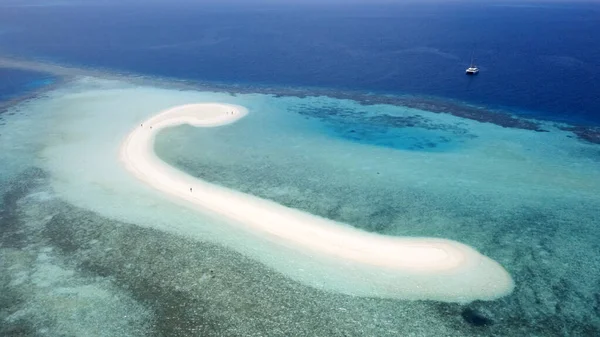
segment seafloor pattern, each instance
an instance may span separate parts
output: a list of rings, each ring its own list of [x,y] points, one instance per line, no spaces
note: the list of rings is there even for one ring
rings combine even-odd
[[[9,106],[0,117],[0,187],[2,198],[0,213],[0,335],[179,336],[417,336],[596,335],[600,333],[599,208],[598,147],[551,122],[528,120],[467,107],[468,116],[431,107],[427,100],[412,104],[385,104],[385,97],[366,105],[365,100],[306,95],[229,94],[161,89],[118,81],[81,77]],[[120,168],[115,152],[123,134],[151,109],[159,109],[192,100],[221,101],[247,106],[251,113],[245,120],[227,127],[203,131],[184,126],[165,131],[158,139],[157,153],[165,160],[201,178],[364,229],[390,235],[445,237],[467,243],[504,265],[516,281],[515,292],[496,301],[461,304],[354,297],[321,290],[285,276],[273,265],[256,258],[263,247],[246,246],[247,237],[229,232],[218,220],[184,211],[161,196],[134,183]]]

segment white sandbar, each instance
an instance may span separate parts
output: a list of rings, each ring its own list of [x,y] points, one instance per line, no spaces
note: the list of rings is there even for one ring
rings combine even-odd
[[[379,284],[375,278],[363,280],[372,284],[374,288],[382,287],[390,297],[460,301],[496,298],[510,293],[513,288],[512,279],[502,266],[468,246],[454,241],[434,238],[406,238],[385,236],[366,232],[352,227],[280,205],[273,202],[208,183],[178,170],[159,159],[154,153],[154,137],[161,129],[182,124],[188,124],[198,127],[214,127],[232,123],[246,115],[247,111],[244,107],[222,104],[191,104],[176,107],[162,112],[138,125],[127,137],[121,146],[120,156],[127,169],[139,179],[154,188],[202,209],[217,213],[272,241],[305,252],[309,256],[321,256],[327,259],[375,271],[383,271],[397,274],[396,284]]]

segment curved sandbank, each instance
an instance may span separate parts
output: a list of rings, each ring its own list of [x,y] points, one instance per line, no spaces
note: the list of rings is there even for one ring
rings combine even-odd
[[[120,149],[120,157],[126,168],[143,182],[195,208],[215,213],[268,240],[301,252],[311,259],[323,259],[329,265],[336,264],[335,273],[345,273],[356,282],[363,282],[365,291],[361,290],[359,295],[414,299],[432,299],[446,301],[466,302],[478,299],[488,300],[504,296],[513,290],[512,279],[502,266],[466,245],[446,239],[392,237],[366,232],[350,226],[286,207],[273,202],[205,182],[178,170],[159,159],[154,152],[154,137],[161,129],[182,124],[187,124],[198,127],[214,127],[235,122],[247,114],[247,110],[239,105],[214,104],[192,104],[175,107],[162,112],[141,123],[127,136]],[[361,273],[360,278],[351,273]]]

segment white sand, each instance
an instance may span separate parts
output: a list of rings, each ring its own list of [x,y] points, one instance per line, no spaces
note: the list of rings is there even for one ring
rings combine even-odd
[[[406,298],[442,298],[464,300],[497,298],[511,292],[514,286],[510,275],[496,262],[482,255],[470,247],[450,240],[427,238],[406,238],[390,237],[367,232],[249,195],[204,182],[170,166],[156,156],[153,148],[155,135],[163,128],[184,124],[189,124],[198,127],[214,127],[235,122],[248,113],[244,107],[221,104],[190,104],[169,109],[141,123],[128,135],[121,148],[121,158],[127,169],[139,179],[154,188],[186,202],[189,206],[216,213],[243,226],[248,230],[283,245],[302,251],[311,256],[321,256],[345,264],[349,263],[378,271],[383,270],[398,273],[398,284],[393,285]],[[365,280],[377,286],[377,279]],[[386,291],[394,291],[389,284]]]

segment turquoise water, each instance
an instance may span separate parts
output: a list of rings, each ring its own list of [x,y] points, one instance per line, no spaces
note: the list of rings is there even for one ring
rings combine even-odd
[[[246,104],[252,113],[235,125],[210,130],[181,127],[166,130],[157,140],[157,152],[162,158],[195,176],[343,222],[371,231],[394,235],[440,236],[461,239],[465,234],[453,226],[467,217],[474,227],[464,232],[485,232],[497,228],[483,223],[498,221],[509,212],[529,207],[557,211],[556,206],[579,201],[598,202],[589,196],[598,187],[586,180],[598,173],[598,154],[593,146],[568,138],[566,133],[557,130],[547,133],[503,128],[490,124],[473,122],[447,115],[387,105],[364,106],[352,101],[327,98],[276,98],[259,95],[255,98],[234,100]],[[385,124],[376,126],[367,121],[381,117],[421,121],[419,126]],[[444,224],[428,221],[439,217],[453,220]],[[337,117],[333,112],[346,114],[344,118]]]
[[[137,335],[328,336],[439,336],[524,335],[589,334],[597,331],[598,239],[599,146],[587,143],[549,123],[541,122],[546,132],[507,128],[448,115],[390,105],[362,105],[354,101],[322,97],[278,97],[267,95],[186,91],[86,77],[62,84],[38,97],[10,106],[1,129],[4,196],[0,253],[3,334]],[[117,151],[125,135],[147,117],[176,104],[213,101],[247,106],[250,113],[236,124],[210,129],[198,129],[187,126],[167,129],[157,137],[156,153],[169,163],[200,178],[373,232],[396,236],[429,236],[453,239],[472,246],[504,266],[517,283],[513,293],[498,300],[465,304],[398,300],[343,295],[315,281],[322,272],[335,274],[335,269],[319,269],[304,255],[275,246],[212,215],[190,210],[140,183],[122,168]]]
[[[424,187],[429,179],[439,179],[439,172],[432,172],[432,177],[414,177],[414,164],[404,165],[402,159],[411,161],[430,160],[430,165],[437,166],[434,156],[458,153],[475,145],[477,136],[469,132],[467,124],[455,118],[425,113],[417,110],[384,105],[364,107],[352,101],[323,98],[274,98],[267,96],[259,96],[245,104],[251,111],[249,116],[235,125],[216,129],[198,130],[189,126],[167,130],[157,140],[157,151],[159,156],[198,177],[270,199],[294,208],[299,208],[372,231],[384,233],[402,233],[402,228],[394,225],[394,218],[399,214],[410,212],[417,214],[437,210],[429,205],[433,198],[445,198],[433,195]],[[408,127],[364,122],[379,116],[393,116],[399,119],[419,119],[425,127]],[[342,118],[332,114],[337,111],[344,111],[348,117]],[[413,186],[412,179],[420,179]],[[446,209],[453,209],[450,203]]]
[[[0,62],[23,69],[0,68],[0,336],[600,336],[600,129],[600,97],[595,86],[600,81],[597,3],[507,4],[465,2],[397,4],[283,4],[251,2],[224,3],[152,1],[141,6],[136,1],[69,2],[9,1],[0,2]],[[335,291],[354,285],[335,263],[328,265],[313,256],[277,245],[213,214],[190,209],[134,179],[119,161],[119,146],[127,133],[143,119],[174,105],[211,101],[248,106],[250,114],[235,124],[212,129],[184,126],[165,130],[157,137],[157,155],[172,165],[199,178],[368,231],[393,236],[421,236],[447,238],[470,245],[505,267],[515,281],[514,292],[497,300],[454,303],[354,296]],[[481,73],[476,77],[462,76],[474,48]],[[64,67],[20,60],[56,62]],[[516,119],[506,112],[538,120]],[[564,129],[580,124],[574,133]]]
[[[250,114],[236,125],[207,130],[183,126],[164,131],[157,140],[157,154],[168,162],[197,177],[367,230],[390,235],[444,237],[471,245],[502,264],[515,279],[517,286],[513,294],[498,301],[477,304],[477,312],[485,312],[501,331],[512,331],[529,319],[536,320],[552,317],[565,324],[561,317],[587,317],[590,329],[595,324],[595,292],[598,272],[597,231],[600,187],[594,177],[598,177],[600,154],[596,146],[573,140],[558,129],[545,133],[508,129],[489,124],[472,122],[453,117],[393,106],[362,106],[354,102],[323,98],[276,98],[263,96],[251,99],[241,98],[232,101],[248,106]],[[336,123],[331,107],[362,119],[377,115],[416,116],[434,129],[390,125],[375,138],[371,132],[371,125],[350,123],[356,134],[371,133],[363,139],[346,137],[346,119]],[[396,133],[407,136],[393,146],[385,142],[387,135]],[[418,148],[414,146],[417,139],[421,143],[444,139],[441,146]],[[557,326],[540,325],[540,333],[551,333]],[[575,280],[568,275],[590,275]]]

